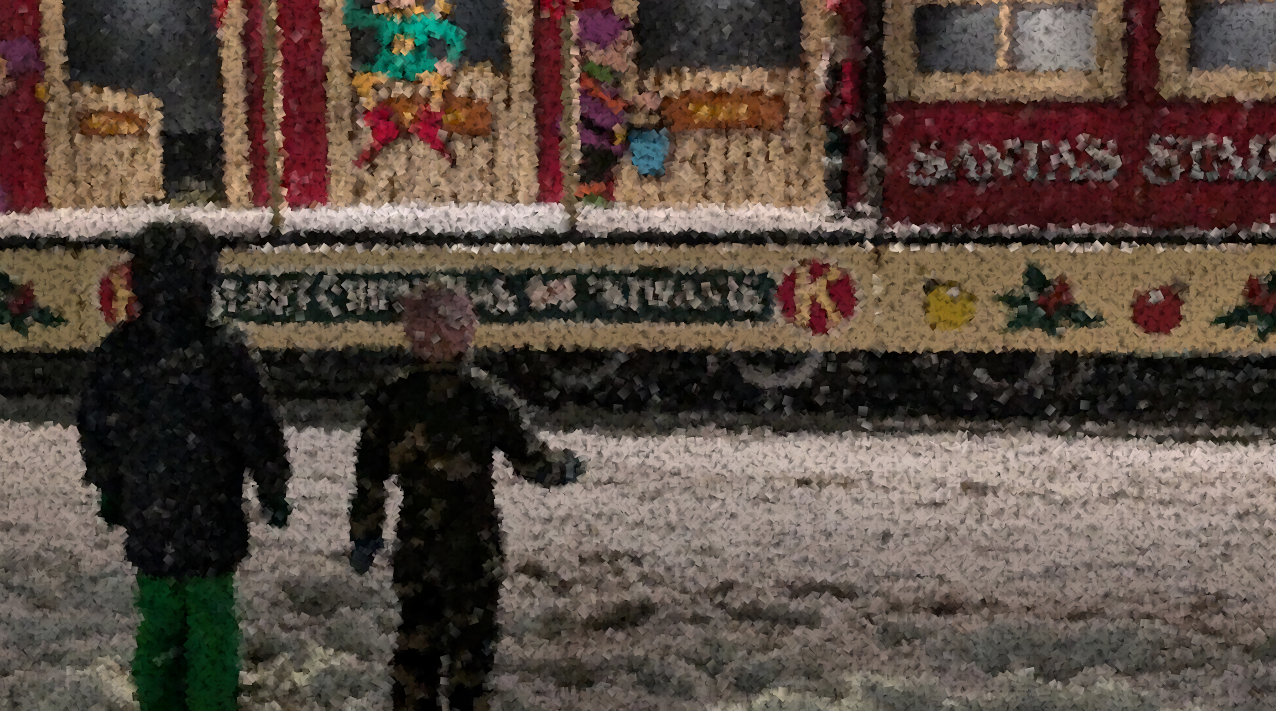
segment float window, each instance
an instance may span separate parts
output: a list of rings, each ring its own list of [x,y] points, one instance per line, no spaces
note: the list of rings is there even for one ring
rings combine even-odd
[[[997,71],[998,7],[993,5],[975,6],[947,5],[924,5],[917,8],[914,15],[918,53],[918,69],[923,72],[990,73]]]
[[[640,70],[667,70],[681,68],[727,69],[733,66],[793,68],[801,65],[802,9],[800,0],[641,0],[634,32],[639,49],[636,60]]]
[[[1094,34],[1094,8],[1079,6],[1061,6],[1029,5],[1016,8],[1013,39],[1014,68],[1024,71],[1092,70],[1096,68]]]
[[[1165,98],[1213,101],[1229,97],[1244,101],[1269,101],[1276,98],[1276,55],[1272,46],[1276,38],[1276,6],[1270,2],[1248,2],[1233,0],[1161,0],[1161,9],[1157,21],[1157,29],[1161,37],[1157,52],[1160,68],[1158,91]]]
[[[1236,2],[1232,3],[1195,3],[1191,19],[1192,29],[1189,59],[1191,68],[1209,71],[1227,67],[1244,70],[1276,70],[1276,64],[1273,60],[1272,44],[1276,37],[1276,3]]]
[[[474,65],[485,61],[491,62],[494,72],[509,72],[508,49],[504,39],[505,19],[504,0],[464,0],[459,2],[453,2],[447,20],[465,31],[465,50],[462,55],[462,65]],[[371,71],[371,67],[382,48],[374,31],[368,29],[350,28],[352,66],[355,72]],[[440,59],[446,56],[446,44],[441,40],[431,40],[430,52],[433,56]],[[357,4],[367,10],[372,9],[375,0],[358,0]]]
[[[1030,2],[975,0],[887,0],[885,44],[888,100],[934,101],[1097,101],[1117,96],[1122,92],[1124,71],[1122,0],[1037,0]]]

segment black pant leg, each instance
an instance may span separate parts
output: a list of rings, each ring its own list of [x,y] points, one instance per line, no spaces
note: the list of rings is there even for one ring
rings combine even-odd
[[[493,666],[497,631],[496,616],[503,571],[498,519],[492,489],[453,482],[405,490],[404,512],[401,516],[400,549],[395,558],[396,587],[401,603],[400,652],[396,652],[396,669],[400,668],[406,695],[408,684],[427,689],[438,683],[440,666],[446,656],[446,671],[450,680],[449,705],[457,711],[468,711],[483,693],[484,683]]]

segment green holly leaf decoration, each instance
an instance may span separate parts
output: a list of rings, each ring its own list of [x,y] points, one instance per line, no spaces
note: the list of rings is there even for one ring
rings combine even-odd
[[[32,282],[21,284],[14,284],[10,276],[0,271],[0,299],[3,303],[0,307],[0,325],[6,325],[25,337],[29,336],[29,328],[32,323],[47,326],[59,326],[65,324],[66,320],[48,308],[38,304]]]
[[[997,296],[997,300],[1006,305],[1011,312],[1006,328],[1011,332],[1029,329],[1043,330],[1052,337],[1059,337],[1063,328],[1068,325],[1081,328],[1097,327],[1105,323],[1102,315],[1090,311],[1074,301],[1070,285],[1064,275],[1051,281],[1036,264],[1029,264],[1023,274],[1023,289]]]
[[[1260,342],[1265,342],[1270,334],[1276,331],[1276,294],[1271,290],[1276,281],[1276,271],[1272,271],[1263,279],[1253,275],[1248,278],[1244,292],[1245,304],[1234,308],[1214,320],[1212,324],[1230,328],[1239,327],[1247,327],[1253,325],[1257,327],[1257,337]]]

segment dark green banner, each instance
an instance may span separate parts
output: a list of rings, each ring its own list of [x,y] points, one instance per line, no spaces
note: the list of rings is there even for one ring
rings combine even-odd
[[[418,273],[319,273],[247,274],[231,272],[223,275],[215,312],[228,319],[261,324],[300,323],[393,322],[398,319],[397,301],[416,285],[434,278],[464,288],[474,301],[482,323],[521,323],[547,320],[598,321],[614,323],[660,322],[677,323],[719,323],[770,319],[776,285],[766,272],[715,270],[690,271],[673,268],[646,268],[642,269],[569,272],[502,272],[495,270]]]

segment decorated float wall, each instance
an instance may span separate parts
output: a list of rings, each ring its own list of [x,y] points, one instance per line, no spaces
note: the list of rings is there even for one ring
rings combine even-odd
[[[260,349],[381,349],[407,346],[397,320],[396,299],[423,279],[442,278],[466,289],[476,301],[481,321],[476,346],[499,349],[886,351],[989,351],[1018,350],[1148,354],[1271,354],[1267,338],[1276,328],[1276,295],[1271,290],[1276,246],[976,246],[949,246],[588,246],[329,248],[286,247],[226,250],[215,316],[244,330]],[[110,248],[0,251],[4,297],[0,346],[7,350],[89,350],[118,322],[131,317],[126,252]]]
[[[10,73],[21,85],[0,101],[18,140],[0,150],[21,161],[0,166],[8,210],[129,206],[161,198],[162,134],[219,128],[226,204],[229,208],[468,203],[603,202],[645,207],[762,204],[811,208],[841,197],[826,190],[823,164],[830,92],[848,58],[842,15],[824,0],[776,0],[708,6],[656,0],[468,0],[407,3],[364,0],[215,0],[179,12],[163,4],[116,8],[99,0],[5,0],[4,42],[25,42],[35,50],[30,62],[15,62]],[[186,77],[178,93],[162,79]],[[135,29],[159,26],[163,39]],[[843,109],[834,124],[854,123]]]
[[[883,211],[889,221],[981,227],[998,224],[1126,224],[1158,228],[1250,228],[1276,220],[1276,105],[1276,74],[1270,61],[1269,4],[1168,0],[1094,0],[1083,3],[1021,3],[1014,0],[974,1],[887,0],[885,53],[887,109],[883,135],[888,163]],[[1048,41],[1051,32],[1056,38],[1071,33],[1079,42]],[[951,48],[960,34],[961,50]]]
[[[885,222],[952,226],[1122,224],[1160,228],[1247,228],[1272,222],[1276,209],[1276,114],[1267,3],[1189,3],[1185,0],[1090,0],[1080,4],[1007,0],[773,0],[705,6],[668,0],[471,0],[417,4],[420,11],[400,18],[365,0],[221,0],[210,2],[207,35],[215,35],[221,92],[220,111],[228,207],[552,202],[647,207],[764,204],[811,209],[835,198],[879,205]],[[1,0],[0,33],[11,88],[0,100],[0,118],[14,140],[0,142],[0,211],[137,204],[160,195],[161,129],[192,123],[192,110],[142,90],[144,78],[90,71],[82,37],[95,0]],[[841,159],[841,187],[830,189],[823,172],[831,139]],[[865,176],[879,149],[886,154],[881,191],[866,189]],[[1046,42],[1050,33],[1073,32],[1080,42]],[[881,77],[870,70],[883,57]]]

